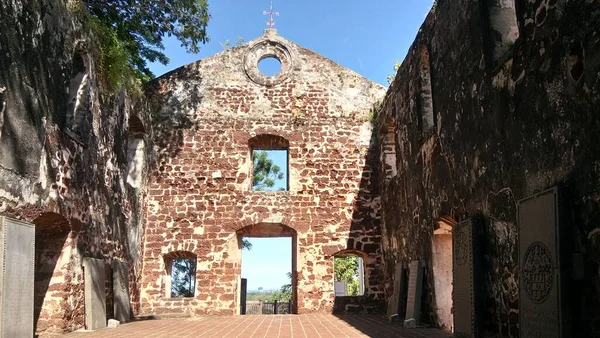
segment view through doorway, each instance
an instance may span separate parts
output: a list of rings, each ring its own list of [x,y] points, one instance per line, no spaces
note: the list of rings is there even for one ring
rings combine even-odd
[[[294,289],[293,284],[293,257],[292,248],[293,237],[267,237],[267,238],[243,236],[242,263],[242,278],[246,280],[246,304],[241,304],[242,314],[289,314],[294,312],[293,307]]]

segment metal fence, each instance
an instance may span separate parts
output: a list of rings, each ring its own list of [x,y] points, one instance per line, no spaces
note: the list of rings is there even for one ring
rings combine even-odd
[[[291,314],[291,301],[276,301],[272,302],[254,301],[246,301],[245,312],[241,314],[252,315],[275,314]]]

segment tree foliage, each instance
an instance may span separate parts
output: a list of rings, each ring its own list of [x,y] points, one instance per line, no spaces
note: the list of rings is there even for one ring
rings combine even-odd
[[[163,64],[167,64],[169,60],[162,51],[164,49],[163,36],[175,36],[189,52],[198,53],[201,44],[205,43],[209,40],[206,30],[210,18],[207,0],[188,0],[166,1],[142,0],[81,0],[94,20],[100,25],[104,34],[116,39],[126,53],[126,62],[142,76],[149,79],[153,76],[146,63],[158,61]]]
[[[290,279],[290,283],[289,283],[282,285],[279,291],[273,293],[269,296],[268,301],[273,302],[276,300],[278,301],[282,301],[286,302],[291,300],[292,292],[292,287],[291,280],[292,276],[291,272],[289,272],[285,275]]]
[[[172,263],[171,280],[171,297],[193,297],[194,295],[195,282],[196,262],[194,259],[174,259]]]
[[[334,280],[346,282],[347,295],[351,296],[355,296],[359,294],[358,266],[359,262],[358,257],[354,256],[347,256],[345,257],[335,257],[334,264]]]
[[[391,74],[387,76],[387,80],[389,86],[393,81],[394,80],[397,73],[402,64],[402,61],[396,61],[393,68],[394,72]]]
[[[253,190],[258,191],[264,190],[268,188],[272,188],[275,184],[277,180],[281,180],[285,177],[279,166],[274,164],[272,160],[269,157],[267,151],[252,151],[253,169]]]

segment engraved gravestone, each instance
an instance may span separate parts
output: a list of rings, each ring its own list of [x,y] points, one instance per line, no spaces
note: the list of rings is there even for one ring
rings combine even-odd
[[[105,279],[105,264],[103,260],[91,258],[84,258],[83,262],[84,272],[85,311],[85,321],[86,329],[90,330],[94,330],[106,327],[107,323],[106,316],[106,302]]]
[[[113,276],[114,313],[115,319],[122,323],[126,323],[130,321],[131,317],[130,299],[129,296],[128,269],[126,264],[119,260],[113,260],[112,264]]]
[[[561,275],[561,245],[560,239],[561,217],[559,206],[559,190],[555,188],[519,201],[518,206],[519,234],[519,269],[520,337],[524,338],[535,337],[569,337],[569,323],[566,292],[564,282],[566,282]]]
[[[0,337],[4,338],[15,337],[32,337],[34,329],[34,294],[35,226],[1,216],[0,217],[0,267],[2,267],[2,274],[0,278]]]
[[[454,331],[457,336],[466,337],[480,337],[480,332],[479,328],[480,322],[480,316],[482,313],[482,298],[478,291],[480,287],[483,274],[480,261],[482,254],[479,249],[480,235],[485,225],[482,218],[474,218],[462,222],[454,226],[452,231],[453,249],[453,288],[452,293],[453,307]]]
[[[406,319],[409,320],[413,319],[418,324],[420,319],[421,301],[422,292],[423,276],[423,263],[420,261],[414,261],[410,263],[409,270],[408,291],[407,300],[406,315]]]
[[[406,282],[405,278],[405,274],[406,266],[404,263],[397,263],[395,266],[395,270],[393,284],[393,293],[391,297],[388,302],[388,309],[387,313],[388,319],[395,315],[401,315],[400,312],[404,315],[404,311],[399,311],[405,304],[404,300],[405,292],[404,292]]]

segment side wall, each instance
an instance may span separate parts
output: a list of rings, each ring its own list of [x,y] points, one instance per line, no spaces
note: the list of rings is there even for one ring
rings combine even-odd
[[[386,96],[380,117],[380,133],[386,133],[391,124],[397,174],[384,185],[382,195],[383,221],[383,242],[387,280],[391,280],[395,261],[427,260],[424,320],[434,324],[442,323],[436,312],[432,238],[441,217],[460,221],[477,214],[484,214],[490,221],[487,231],[486,260],[489,264],[486,271],[484,328],[486,336],[518,336],[518,301],[517,222],[516,201],[556,185],[566,186],[572,195],[569,204],[572,240],[563,239],[584,257],[584,280],[574,281],[572,313],[574,336],[595,336],[600,318],[599,256],[600,184],[600,119],[597,114],[600,101],[600,4],[596,1],[514,1],[497,1],[439,0],[423,25]],[[511,20],[498,20],[498,15],[512,12]]]
[[[146,121],[146,114],[124,93],[110,96],[103,93],[99,84],[100,75],[96,71],[99,54],[80,21],[72,17],[63,1],[1,1],[0,6],[0,48],[2,52],[0,59],[0,214],[36,223],[36,320],[38,333],[71,331],[82,327],[84,322],[84,303],[82,257],[105,259],[108,277],[112,259],[124,260],[129,267],[131,300],[135,303],[139,301],[137,281],[145,197],[145,183],[135,189],[126,183],[128,162],[128,142],[132,135],[127,126],[132,115]],[[110,283],[107,279],[107,292],[111,300]],[[144,167],[137,172],[144,178]],[[112,304],[108,303],[109,316],[112,312]]]

